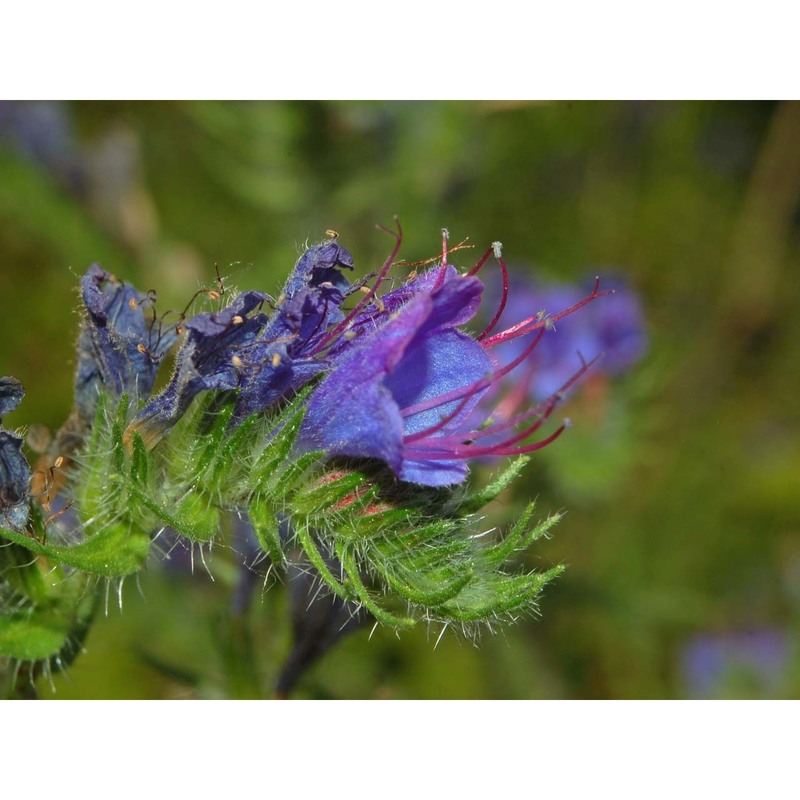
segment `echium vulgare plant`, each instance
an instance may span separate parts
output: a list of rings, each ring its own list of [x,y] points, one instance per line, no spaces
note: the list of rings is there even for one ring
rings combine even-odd
[[[202,550],[219,536],[222,518],[233,515],[262,559],[297,581],[312,579],[299,616],[314,614],[306,599],[321,593],[335,611],[326,622],[295,620],[295,632],[332,640],[350,621],[368,619],[397,630],[422,622],[455,627],[467,635],[534,610],[542,587],[562,570],[519,571],[512,559],[550,529],[556,518],[533,522],[533,503],[503,536],[482,531],[480,510],[508,486],[531,454],[558,438],[567,423],[541,434],[564,392],[590,367],[581,357],[560,390],[538,403],[495,411],[499,383],[529,359],[546,329],[603,295],[598,281],[587,295],[566,308],[532,311],[524,320],[503,329],[500,319],[508,297],[508,278],[499,243],[493,244],[467,273],[448,263],[450,253],[445,233],[441,259],[401,280],[390,277],[403,238],[398,224],[395,247],[379,271],[352,283],[353,259],[334,235],[302,253],[277,299],[257,290],[232,296],[223,283],[197,293],[183,313],[157,313],[155,292],[142,293],[93,264],[81,280],[83,323],[78,337],[74,411],[46,451],[31,466],[18,435],[0,427],[0,653],[6,661],[6,693],[24,693],[37,677],[65,667],[80,650],[99,600],[140,570],[164,531]],[[469,328],[484,291],[478,273],[493,254],[499,264],[504,291],[487,327],[477,333]],[[470,461],[513,458],[486,487],[472,491],[465,485]],[[9,376],[0,380],[0,416],[12,411],[24,395],[20,382]],[[178,342],[173,373],[162,390],[152,394],[160,364]],[[497,354],[510,341],[519,342],[513,358],[504,362]],[[190,316],[189,310],[199,297],[210,309]]]

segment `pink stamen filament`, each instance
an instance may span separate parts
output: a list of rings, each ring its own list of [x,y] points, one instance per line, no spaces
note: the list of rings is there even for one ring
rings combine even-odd
[[[486,429],[469,432],[461,432],[433,439],[428,442],[429,448],[422,444],[408,449],[420,451],[434,450],[444,452],[443,448],[452,447],[445,452],[463,452],[474,456],[494,454],[502,455],[510,447],[527,438],[542,426],[554,411],[566,392],[581,378],[596,361],[598,357],[587,363],[581,356],[582,366],[560,387],[558,391],[525,413],[499,423],[489,425]],[[534,416],[538,418],[522,431],[498,444],[488,448],[476,448],[471,445],[463,445],[464,438],[473,440],[498,433],[509,428],[515,427]],[[427,438],[446,425],[461,412],[469,397],[466,397],[457,409],[431,428],[403,438],[407,446]],[[556,435],[563,431],[563,425]],[[470,448],[462,451],[462,446]],[[552,441],[552,436],[546,442]]]
[[[511,440],[493,447],[473,447],[469,445],[447,449],[433,447],[429,448],[420,446],[408,448],[405,454],[406,458],[417,460],[424,460],[439,459],[443,460],[466,459],[483,456],[508,456],[519,455],[535,451],[544,448],[561,435],[568,425],[564,422],[555,432],[545,439],[535,443],[518,447],[510,447]],[[439,439],[432,440],[438,443]]]
[[[406,417],[432,409],[461,398],[465,395],[472,395],[481,390],[488,387],[506,375],[528,357],[540,340],[544,333],[543,328],[537,332],[533,340],[518,357],[501,369],[494,372],[488,376],[462,388],[453,390],[426,401],[415,404],[406,408],[401,411],[402,416]]]
[[[513,339],[541,328],[550,327],[557,321],[576,312],[597,298],[614,293],[614,290],[599,291],[599,277],[597,277],[591,294],[564,310],[556,314],[543,317],[537,315],[529,318],[483,341],[483,346],[487,348]]]
[[[478,273],[495,249],[493,247],[489,247],[484,253],[476,264],[467,274],[469,276],[473,276]]]
[[[503,258],[501,255],[498,259],[502,273],[503,291],[501,301],[496,313],[489,324],[477,338],[481,342],[494,328],[499,320],[505,308],[509,291],[509,283],[508,272]]]

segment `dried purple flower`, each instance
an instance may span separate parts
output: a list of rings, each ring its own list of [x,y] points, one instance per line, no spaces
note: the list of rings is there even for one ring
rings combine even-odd
[[[225,309],[219,312],[198,314],[183,324],[187,335],[177,359],[176,369],[168,386],[136,415],[127,435],[138,432],[148,446],[153,446],[182,416],[198,393],[211,390],[239,390],[234,410],[234,421],[240,421],[251,414],[264,411],[319,373],[326,364],[312,352],[327,328],[343,319],[339,309],[349,285],[339,269],[352,267],[352,256],[333,240],[308,248],[297,262],[270,316],[259,310],[269,297],[265,293],[251,291],[241,294]]]
[[[22,531],[27,521],[29,509],[31,470],[27,460],[21,449],[24,441],[7,431],[0,425],[0,525],[6,525],[17,531]],[[0,382],[0,424],[3,416],[14,410],[24,396],[24,389],[20,381],[12,377],[1,377]]]
[[[125,392],[134,398],[147,398],[151,392],[160,363],[177,337],[173,329],[159,326],[152,308],[150,296],[142,294],[132,285],[120,281],[94,263],[81,280],[81,291],[86,314],[78,345],[78,362],[75,381],[76,406],[86,420],[93,416],[98,394],[105,389],[117,398]]]

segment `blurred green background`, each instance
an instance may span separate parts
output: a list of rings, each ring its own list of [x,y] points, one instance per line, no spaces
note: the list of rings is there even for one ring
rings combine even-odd
[[[304,244],[335,228],[363,273],[382,262],[392,241],[374,227],[399,215],[406,235],[402,256],[411,261],[436,255],[442,226],[476,246],[453,260],[468,267],[491,241],[502,240],[507,260],[550,280],[571,281],[607,267],[624,274],[643,298],[650,342],[646,358],[621,380],[577,393],[568,404],[575,428],[536,457],[512,492],[495,503],[486,526],[510,520],[529,497],[538,497],[540,513],[568,510],[552,537],[529,555],[530,567],[567,563],[568,571],[544,593],[540,616],[483,637],[479,647],[448,633],[434,650],[438,630],[403,633],[362,629],[343,641],[303,677],[294,696],[352,698],[563,698],[800,697],[800,269],[800,105],[792,103],[501,103],[497,102],[122,103],[0,104],[0,374],[16,375],[27,387],[25,402],[6,421],[10,428],[40,421],[55,430],[70,411],[78,277],[93,260],[144,290],[157,287],[160,307],[182,307],[198,286],[213,284],[215,262],[237,288],[277,291]],[[218,550],[209,565],[217,581],[152,568],[125,588],[123,613],[114,603],[89,634],[86,653],[42,696],[61,698],[267,697],[289,643],[285,593],[279,583],[256,599],[247,620],[247,636],[230,630],[228,608],[234,573],[231,558]]]

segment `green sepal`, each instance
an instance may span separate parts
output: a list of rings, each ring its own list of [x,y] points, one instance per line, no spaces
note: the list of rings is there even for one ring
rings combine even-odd
[[[263,499],[257,498],[252,501],[248,508],[248,515],[257,539],[261,547],[267,554],[274,564],[283,564],[285,558],[279,532],[279,521],[271,505]]]
[[[149,459],[147,451],[142,438],[138,432],[134,432],[132,440],[132,447],[130,471],[131,480],[136,484],[146,486],[148,481],[149,465]]]
[[[487,486],[475,493],[468,495],[459,503],[458,508],[459,513],[464,516],[476,513],[489,503],[494,500],[505,490],[509,487],[530,460],[529,456],[520,456],[515,459]]]
[[[104,527],[82,542],[70,546],[56,545],[41,541],[29,535],[3,529],[0,532],[2,536],[25,547],[33,553],[44,556],[54,563],[69,566],[87,573],[103,577],[122,577],[137,572],[143,565],[150,547],[150,539],[148,535],[132,530],[128,523],[120,521],[106,523]]]

